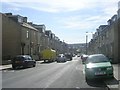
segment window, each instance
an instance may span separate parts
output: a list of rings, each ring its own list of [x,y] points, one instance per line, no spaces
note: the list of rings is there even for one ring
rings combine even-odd
[[[32,58],[30,57],[28,57],[28,60],[32,60]]]
[[[104,62],[108,62],[108,58],[104,56],[91,56],[93,57],[89,57],[87,61],[87,63],[97,63]]]
[[[29,36],[29,31],[27,31],[26,37],[28,40]]]
[[[24,60],[24,58],[22,57],[15,57],[14,60]]]

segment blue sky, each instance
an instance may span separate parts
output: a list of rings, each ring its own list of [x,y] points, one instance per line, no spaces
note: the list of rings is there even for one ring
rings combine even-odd
[[[65,42],[70,44],[75,43],[85,43],[85,36],[87,31],[88,33],[88,40],[89,42],[92,37],[92,33],[94,33],[99,26],[102,25],[107,24],[107,20],[111,18],[114,14],[117,14],[118,6],[118,1],[120,0],[2,0],[2,8],[1,12],[5,13],[10,12],[11,12],[15,15],[18,14],[22,16],[28,17],[28,21],[32,22],[36,24],[45,24],[47,30],[51,30],[55,35],[59,37],[62,42],[64,40]]]

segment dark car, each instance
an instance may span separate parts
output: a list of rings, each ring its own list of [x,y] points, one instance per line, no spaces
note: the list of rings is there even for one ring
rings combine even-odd
[[[36,65],[36,61],[31,58],[31,56],[27,55],[17,55],[17,56],[13,58],[12,63],[12,68],[14,69],[19,68],[23,67],[21,68],[26,67],[24,68],[28,67],[32,67],[30,66],[35,67]]]
[[[56,59],[57,62],[66,62],[67,61],[65,55],[63,54],[59,54]]]
[[[66,54],[65,55],[66,59],[69,61],[73,60],[72,59],[72,54],[68,54],[70,53]]]

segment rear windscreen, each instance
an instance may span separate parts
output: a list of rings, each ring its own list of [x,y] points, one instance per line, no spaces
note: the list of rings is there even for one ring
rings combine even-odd
[[[14,61],[19,60],[24,60],[24,57],[16,57],[12,60],[16,60]]]

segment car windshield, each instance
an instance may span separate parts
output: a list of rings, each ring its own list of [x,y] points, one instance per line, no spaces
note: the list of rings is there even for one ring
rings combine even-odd
[[[60,55],[57,57],[62,57]]]
[[[24,60],[24,57],[16,57],[12,60]]]
[[[93,57],[89,57],[86,62],[87,63],[96,63],[105,62],[109,62],[108,58],[104,56],[91,56]]]

